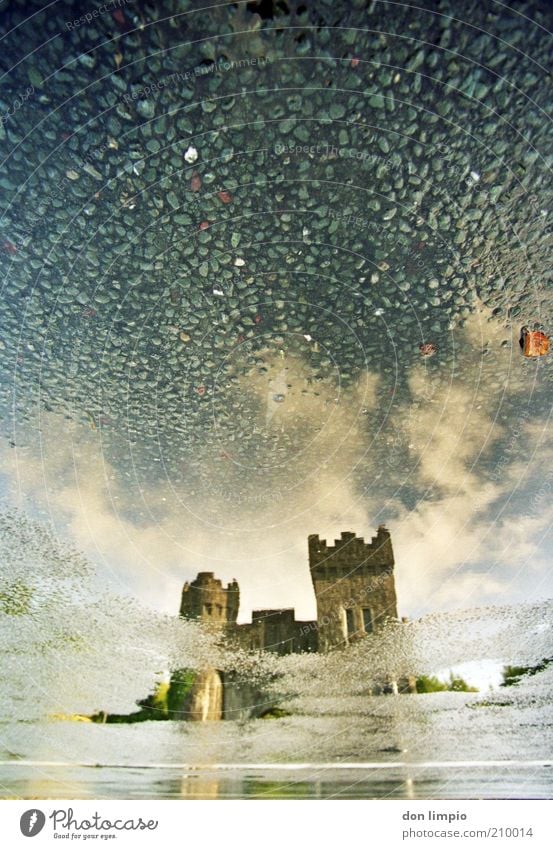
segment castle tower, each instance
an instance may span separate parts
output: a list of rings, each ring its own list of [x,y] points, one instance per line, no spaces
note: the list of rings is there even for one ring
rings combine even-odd
[[[375,630],[388,618],[397,618],[397,604],[393,571],[394,561],[390,532],[382,524],[369,544],[351,532],[342,532],[340,540],[335,540],[334,546],[330,546],[316,534],[310,535],[308,539],[310,569],[316,597],[319,651],[325,652],[337,646],[345,645]]]
[[[185,618],[198,620],[215,626],[222,627],[236,624],[239,607],[239,584],[234,580],[225,588],[220,580],[215,578],[213,572],[200,572],[192,583],[186,582],[183,587],[180,611],[180,615]]]

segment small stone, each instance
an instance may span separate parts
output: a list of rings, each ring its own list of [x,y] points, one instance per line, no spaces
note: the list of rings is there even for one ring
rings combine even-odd
[[[234,262],[234,265],[237,267],[243,267],[246,263],[244,259],[239,257],[237,257]]]
[[[43,78],[41,74],[35,66],[32,64],[28,70],[28,77],[31,83],[34,87],[41,88],[43,85]]]
[[[158,152],[161,147],[160,142],[156,139],[151,139],[146,143],[146,148],[149,152],[154,154]]]
[[[531,331],[527,327],[523,327],[521,331],[520,343],[524,356],[529,358],[540,357],[549,353],[550,343],[549,337],[541,331],[537,330]]]
[[[89,53],[84,53],[86,54],[81,54],[78,58],[78,60],[81,64],[90,69],[95,67],[96,63],[96,58],[93,54]]]
[[[330,106],[329,114],[331,118],[336,120],[341,118],[345,115],[346,111],[345,107],[339,103],[335,103]]]
[[[198,157],[198,150],[192,145],[187,148],[184,155],[184,158],[187,163],[191,164],[197,161]]]
[[[103,180],[103,176],[100,173],[94,166],[87,162],[83,166],[84,171],[93,177],[98,180]]]
[[[138,100],[136,105],[136,109],[139,114],[143,117],[147,119],[152,119],[155,115],[155,108],[153,102],[148,100]]]
[[[184,343],[188,343],[189,342],[191,338],[186,332],[182,331],[179,335],[180,340]]]
[[[232,202],[233,198],[231,194],[231,193],[226,190],[222,190],[216,193],[220,201],[225,204]]]
[[[175,193],[171,191],[172,192],[169,192],[167,196],[167,200],[172,207],[174,209],[178,209],[180,205],[179,199]]]

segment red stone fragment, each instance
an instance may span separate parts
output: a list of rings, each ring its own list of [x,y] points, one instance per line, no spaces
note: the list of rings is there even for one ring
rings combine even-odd
[[[121,9],[116,9],[112,11],[112,15],[115,21],[121,26],[126,26],[126,21],[124,13]]]
[[[11,255],[13,255],[17,253],[17,248],[14,243],[9,240],[6,240],[3,244],[3,250],[7,253]]]
[[[419,346],[419,350],[422,356],[427,357],[434,355],[437,351],[437,346],[433,343],[421,343]]]
[[[208,221],[201,221],[199,225],[199,230],[205,230],[209,228],[210,224]]]
[[[202,385],[202,386],[197,387],[196,390],[197,394],[201,397],[201,396],[205,395],[206,391],[206,387]]]
[[[222,190],[216,193],[221,202],[225,204],[232,202],[233,198],[232,194],[226,190]]]
[[[263,320],[261,315],[259,314],[257,314],[254,319],[256,324],[260,324],[262,321]]]
[[[197,172],[193,172],[190,184],[191,189],[194,193],[200,191],[202,185],[202,181],[200,176]]]
[[[356,67],[359,65],[360,59],[358,58],[352,58],[350,63],[352,67]]]
[[[532,358],[543,356],[549,352],[550,342],[549,337],[541,331],[530,331],[527,327],[523,327],[521,331],[521,336],[520,343],[525,357]]]

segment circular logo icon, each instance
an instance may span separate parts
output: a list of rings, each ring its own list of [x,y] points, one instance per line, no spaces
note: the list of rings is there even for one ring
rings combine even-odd
[[[30,809],[23,813],[20,819],[20,828],[23,835],[29,837],[33,837],[39,834],[45,825],[46,819],[45,815],[41,810],[35,809]]]

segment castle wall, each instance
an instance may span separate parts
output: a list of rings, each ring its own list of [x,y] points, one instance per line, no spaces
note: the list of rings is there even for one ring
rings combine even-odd
[[[316,652],[318,644],[316,621],[296,621],[294,609],[252,611],[252,623],[238,625],[230,632],[244,650],[263,650],[282,655],[312,651]]]
[[[214,721],[221,720],[223,715],[223,685],[219,672],[214,669],[207,669],[200,672],[192,688],[189,710],[189,720],[194,721]]]
[[[330,546],[316,535],[309,536],[309,562],[317,603],[317,618],[319,650],[324,652],[340,645],[344,646],[375,630],[389,617],[397,618],[397,603],[393,571],[394,561],[392,546],[389,532],[381,526],[376,536],[368,543],[351,532],[344,532],[334,546]]]
[[[223,710],[222,719],[227,720],[241,720],[259,717],[275,706],[275,697],[266,695],[262,689],[251,682],[248,677],[237,672],[225,672],[223,678]]]

